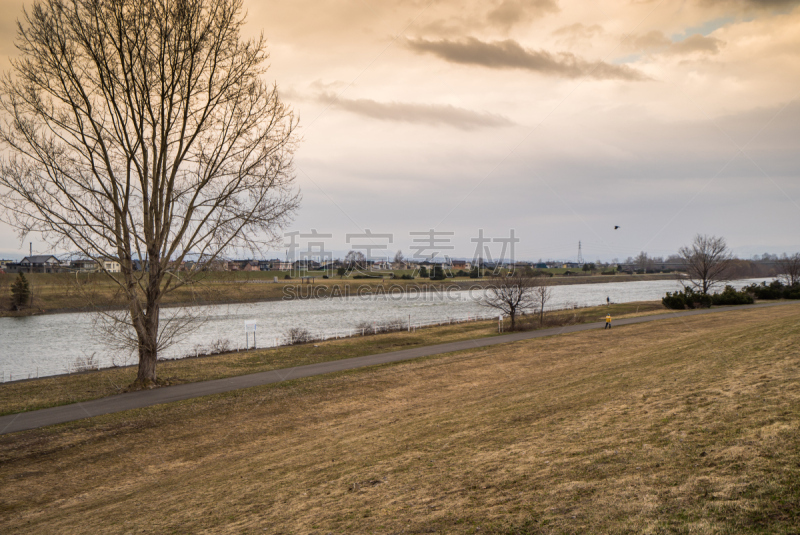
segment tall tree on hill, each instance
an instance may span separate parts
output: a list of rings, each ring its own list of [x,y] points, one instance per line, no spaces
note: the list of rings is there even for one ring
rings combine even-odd
[[[35,0],[18,25],[16,44],[21,56],[12,62],[13,71],[0,82],[0,108],[4,113],[0,141],[8,156],[0,160],[1,217],[22,233],[39,232],[54,246],[75,250],[92,259],[120,262],[121,272],[113,277],[127,304],[126,322],[132,329],[140,364],[135,385],[145,387],[155,384],[158,352],[170,338],[170,326],[158,321],[163,296],[192,281],[192,276],[220,258],[227,251],[262,248],[279,239],[279,229],[289,221],[299,202],[292,165],[297,122],[275,87],[264,82],[267,55],[264,37],[244,41],[239,35],[245,20],[241,0]],[[187,253],[200,260],[189,273],[178,270]],[[135,271],[134,260],[144,261],[144,269]]]
[[[713,288],[729,280],[729,275],[731,264],[732,256],[723,237],[710,236],[697,234],[692,244],[679,248],[679,254],[685,266],[687,277],[687,285],[693,289],[699,291],[704,294],[708,294]]]

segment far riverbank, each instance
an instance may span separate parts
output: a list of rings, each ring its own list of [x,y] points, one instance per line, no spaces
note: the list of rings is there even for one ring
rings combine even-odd
[[[433,281],[426,279],[330,279],[314,278],[312,282],[302,282],[296,279],[271,281],[261,279],[243,280],[208,279],[180,289],[166,296],[162,307],[248,304],[290,300],[370,295],[389,291],[401,295],[410,291],[417,293],[454,291],[488,287],[493,282],[489,279],[472,279],[464,278]],[[71,279],[53,280],[40,276],[32,279],[33,305],[20,311],[9,310],[8,302],[3,303],[4,310],[0,310],[0,317],[21,317],[124,309],[125,305],[116,293],[114,283],[95,280],[79,285]],[[547,282],[554,286],[668,280],[679,280],[685,276],[679,273],[664,274],[636,274],[552,276]]]

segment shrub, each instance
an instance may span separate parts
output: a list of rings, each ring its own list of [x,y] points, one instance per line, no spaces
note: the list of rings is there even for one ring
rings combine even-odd
[[[459,270],[455,275],[455,277],[467,277],[468,275],[468,273],[463,270]]]
[[[284,277],[285,280],[290,280],[291,278],[291,276],[287,273]]]
[[[779,299],[783,296],[785,288],[780,281],[774,281],[768,285],[764,281],[760,285],[755,283],[743,289],[748,293],[755,297],[756,299],[769,300]]]
[[[295,345],[309,342],[313,340],[313,338],[309,331],[303,328],[294,327],[287,330],[285,336],[285,340],[288,345]]]
[[[16,310],[29,303],[31,294],[29,282],[28,282],[23,273],[19,273],[15,281],[11,286],[12,304]]]
[[[424,277],[423,278],[430,276],[429,275],[427,268],[424,266],[422,266],[419,271],[420,277]]]
[[[687,308],[691,309],[698,308],[709,308],[712,304],[712,296],[710,295],[695,292],[690,288],[686,288],[681,292],[667,292],[665,297],[662,300],[662,304],[667,308],[680,310]]]
[[[415,277],[413,275],[409,274],[404,274],[398,278],[405,280],[414,280]]]
[[[712,303],[717,306],[726,305],[737,305],[752,304],[754,300],[753,296],[745,291],[737,291],[731,286],[727,285],[721,293],[715,294],[712,297]]]
[[[391,319],[378,322],[363,321],[355,325],[355,329],[360,331],[365,335],[393,332],[404,330],[408,327],[405,319]]]
[[[446,279],[446,276],[444,270],[441,266],[434,266],[431,272],[430,279],[433,280],[442,280]]]
[[[686,302],[681,292],[667,292],[665,297],[662,299],[662,303],[665,307],[669,309],[682,310],[686,308]]]

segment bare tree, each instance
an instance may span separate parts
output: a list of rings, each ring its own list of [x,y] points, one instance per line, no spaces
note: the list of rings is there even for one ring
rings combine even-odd
[[[685,266],[689,286],[707,295],[715,287],[727,281],[731,263],[732,256],[723,237],[708,236],[698,234],[691,245],[680,248],[679,253]]]
[[[540,327],[543,325],[546,305],[552,296],[552,287],[547,284],[544,277],[537,277],[539,284],[533,287],[533,298],[539,310],[539,321]]]
[[[140,360],[135,386],[149,386],[157,381],[156,369],[159,347],[159,313],[164,295],[194,280],[192,275],[218,260],[227,251],[262,249],[279,238],[277,231],[289,221],[299,202],[292,165],[297,121],[280,99],[276,87],[265,82],[267,52],[264,37],[244,41],[239,37],[244,20],[241,0],[42,0],[34,3],[18,25],[16,45],[21,54],[0,84],[0,106],[5,116],[0,128],[0,143],[9,156],[0,160],[1,217],[24,234],[38,231],[53,247],[77,250],[88,258],[120,262],[121,272],[112,277],[123,293]],[[178,270],[186,255],[199,260],[190,272]],[[143,262],[143,269],[135,270],[133,261]]]
[[[393,261],[394,267],[398,267],[402,266],[405,262],[405,258],[402,252],[402,250],[398,250],[395,255]]]
[[[344,263],[348,271],[356,271],[365,269],[366,265],[366,258],[364,254],[359,251],[351,250],[345,255]]]
[[[651,270],[653,269],[653,262],[646,252],[642,251],[637,256],[635,260],[636,265],[638,269],[645,273],[646,273],[648,269]]]
[[[481,305],[495,309],[510,317],[512,332],[516,327],[516,316],[529,310],[533,310],[540,306],[542,310],[550,297],[549,288],[547,292],[539,290],[545,287],[544,277],[532,277],[520,271],[515,271],[507,275],[496,275],[492,277],[492,282],[488,287],[484,296],[480,301]]]
[[[788,256],[784,253],[777,261],[778,269],[778,277],[780,281],[789,286],[792,286],[796,284],[800,284],[800,253],[795,253],[794,255]]]

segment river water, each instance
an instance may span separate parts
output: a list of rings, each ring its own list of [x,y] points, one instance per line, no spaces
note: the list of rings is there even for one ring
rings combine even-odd
[[[244,347],[246,338],[252,347],[253,333],[245,334],[245,321],[256,321],[256,342],[258,347],[268,347],[283,343],[287,330],[296,327],[307,329],[314,335],[324,337],[349,334],[363,326],[393,320],[419,325],[456,319],[496,316],[493,312],[477,303],[484,290],[477,289],[442,293],[422,293],[322,299],[307,299],[199,307],[196,329],[176,344],[160,353],[162,358],[169,359],[202,353],[216,342],[225,342],[232,349]],[[0,381],[67,373],[88,357],[93,357],[100,367],[135,364],[136,356],[123,351],[111,350],[94,328],[95,316],[89,313],[68,313],[17,318],[0,318]],[[680,290],[680,282],[675,280],[619,282],[554,286],[548,309],[561,309],[605,304],[607,296],[614,303],[655,300],[664,296],[666,291]],[[763,279],[747,279],[733,282],[733,286],[740,288]]]

